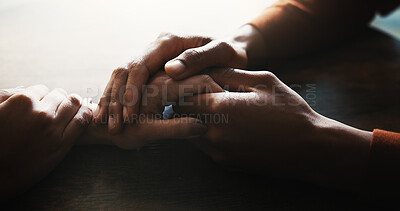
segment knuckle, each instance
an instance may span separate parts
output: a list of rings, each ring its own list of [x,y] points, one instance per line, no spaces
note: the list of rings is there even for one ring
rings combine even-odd
[[[126,74],[127,70],[124,68],[120,68],[122,67],[115,69],[113,72],[114,77],[118,77],[123,75]]]
[[[184,52],[183,56],[186,61],[190,63],[197,63],[201,62],[202,56],[204,51],[199,48],[196,49],[189,49]]]
[[[130,62],[124,74],[130,75],[128,76],[131,77],[134,72],[134,75],[141,75],[147,78],[150,76],[149,70],[148,70],[147,66],[140,61],[136,60]],[[131,87],[135,85],[132,84],[127,84],[127,87]]]
[[[91,108],[87,107],[83,107],[81,108],[85,110],[84,111],[83,113],[86,117],[87,116],[91,117],[93,114],[93,110]]]
[[[225,41],[220,41],[222,42],[217,43],[216,47],[224,50],[225,53],[230,55],[234,55],[235,53],[235,51],[232,45],[229,43]]]
[[[40,123],[42,125],[51,125],[52,122],[54,118],[55,117],[48,112],[44,111],[38,111],[34,113],[34,116],[38,123]]]
[[[77,125],[78,124],[83,127],[84,126],[88,125],[90,122],[92,118],[92,111],[90,109],[86,108],[84,108],[85,110],[81,113],[83,114],[80,114],[75,117],[77,121]]]
[[[109,103],[110,105],[114,104],[118,104],[123,102],[120,102],[120,93],[116,92],[118,93],[112,93],[110,103]]]
[[[161,38],[166,37],[172,35],[172,33],[168,32],[161,32],[158,36],[157,38]]]
[[[134,61],[129,64],[129,73],[133,72],[133,71],[139,75],[144,75],[148,78],[150,74],[146,66],[138,61]]]
[[[108,107],[108,111],[110,114],[114,114],[120,109],[121,105],[119,103],[115,102],[110,102]]]
[[[9,91],[5,90],[0,90],[0,97],[7,97],[12,95],[13,94]]]
[[[70,101],[72,105],[77,106],[81,106],[81,97],[79,95],[75,94],[72,94],[68,96],[68,100]]]
[[[31,95],[24,93],[25,94],[20,93],[22,94],[16,94],[9,100],[12,101],[18,105],[27,106],[32,106],[33,102],[32,96],[29,96]]]
[[[228,49],[226,50],[232,49],[233,51],[233,48],[231,44],[225,41],[222,41],[218,42],[216,46],[219,48],[224,49]]]
[[[77,115],[75,116],[76,124],[78,124],[80,126],[84,126],[87,121],[83,115]]]
[[[265,80],[269,82],[271,82],[277,80],[277,78],[272,72],[268,71],[261,71],[260,73]]]
[[[128,70],[136,69],[141,66],[141,63],[139,61],[133,60],[135,61],[130,62],[128,66]]]
[[[122,103],[121,100],[123,100],[123,96],[125,92],[125,87],[120,87],[119,89],[115,90],[111,93],[111,103]]]
[[[139,103],[138,98],[139,97],[137,93],[134,94],[132,91],[129,91],[125,93],[123,97],[123,105],[128,106],[128,111],[130,110],[129,107],[132,107]]]
[[[93,116],[93,112],[90,108],[86,107],[81,107],[82,113],[82,117],[85,122],[83,123],[86,123],[91,120]]]
[[[133,94],[133,92],[132,91],[128,89],[124,94],[123,97],[124,104],[126,102],[132,102],[134,97]]]
[[[172,42],[176,41],[180,38],[176,35],[171,33],[165,32],[162,33],[161,32],[157,39],[160,45],[167,45]]]

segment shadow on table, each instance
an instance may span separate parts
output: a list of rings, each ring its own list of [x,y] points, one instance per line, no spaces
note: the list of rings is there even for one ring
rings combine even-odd
[[[368,208],[372,201],[359,200],[357,196],[350,193],[321,188],[310,184],[228,171],[215,164],[212,160],[184,140],[173,140],[156,142],[137,151],[129,151],[107,146],[75,146],[61,164],[47,177],[25,194],[9,202],[6,206],[10,209],[20,208],[31,209],[82,209],[97,208],[120,209],[247,209],[302,210],[359,210]],[[400,42],[373,30],[368,30],[365,34],[352,41],[345,43],[326,53],[296,59],[276,67],[272,71],[286,83],[293,86],[316,110],[324,115],[363,129],[381,128],[391,130],[400,131],[399,99],[400,83]]]

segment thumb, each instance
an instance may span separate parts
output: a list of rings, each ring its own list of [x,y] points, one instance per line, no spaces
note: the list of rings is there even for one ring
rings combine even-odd
[[[226,90],[231,91],[245,91],[250,92],[255,90],[252,88],[259,88],[271,85],[277,83],[278,80],[274,74],[268,71],[250,71],[237,69],[227,68],[215,68],[210,70],[205,74],[208,74],[215,82]]]
[[[237,68],[245,68],[247,62],[247,58],[246,53],[244,49],[236,48],[230,44],[226,42],[217,41],[213,41],[201,47],[191,48],[186,50],[177,57],[170,61],[166,63],[165,68],[166,73],[172,78],[176,80],[180,80],[186,78],[195,74],[206,68],[211,67],[225,66]]]

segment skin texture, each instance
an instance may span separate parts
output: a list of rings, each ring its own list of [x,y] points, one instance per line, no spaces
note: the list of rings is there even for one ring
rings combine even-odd
[[[311,109],[303,99],[269,72],[262,71],[254,72],[234,70],[209,69],[218,66],[258,70],[266,65],[267,52],[263,38],[257,29],[250,25],[245,25],[238,32],[226,39],[212,39],[205,37],[192,37],[163,34],[149,47],[142,58],[134,60],[128,68],[115,71],[99,104],[99,109],[95,119],[103,118],[108,119],[108,130],[111,135],[119,134],[114,137],[104,133],[104,125],[99,133],[105,139],[105,143],[116,143],[127,138],[131,128],[136,128],[135,124],[123,127],[122,120],[132,124],[131,114],[146,113],[159,113],[165,103],[158,102],[147,108],[139,106],[147,89],[144,85],[152,82],[149,78],[164,70],[167,75],[176,81],[186,80],[204,70],[223,88],[232,92],[228,93],[219,92],[183,98],[185,103],[188,99],[190,104],[178,103],[174,108],[186,116],[200,117],[207,126],[208,130],[202,141],[192,141],[218,162],[233,167],[265,172],[280,177],[286,177],[309,181],[323,185],[351,189],[356,188],[363,173],[371,139],[371,132],[358,130],[322,116]],[[142,87],[141,91],[134,92],[123,89],[120,94],[126,102],[130,99],[136,99],[133,111],[127,103],[113,103],[114,107],[110,106],[110,96],[116,96],[115,88],[111,88],[110,84],[118,84],[118,87]],[[206,118],[215,115],[228,115],[229,124],[215,124]],[[134,148],[146,143],[134,140],[130,136],[128,148]],[[110,115],[122,113],[116,121],[110,121]],[[136,75],[136,81],[127,79],[131,75]],[[158,78],[159,82],[164,80],[173,81],[167,78]]]
[[[182,114],[192,114],[209,118],[203,121],[208,127],[208,131],[201,139],[193,142],[209,155],[217,162],[227,166],[249,171],[265,173],[279,177],[303,180],[326,186],[342,188],[355,189],[360,183],[367,160],[372,133],[356,129],[322,116],[311,109],[301,97],[268,71],[248,71],[229,69],[210,70],[210,76],[222,87],[231,91],[227,93],[212,93],[191,97],[186,97],[185,101],[193,103],[189,105],[178,105],[174,109]],[[227,122],[220,122],[221,115],[227,116]]]
[[[99,103],[98,111],[95,112],[95,122],[101,124],[108,124],[108,129],[109,133],[114,135],[120,133],[123,128],[123,123],[134,123],[135,119],[140,112],[140,108],[143,91],[150,77],[160,71],[165,71],[172,78],[176,80],[182,80],[198,73],[205,68],[219,66],[239,68],[246,68],[250,60],[251,66],[255,65],[258,61],[263,61],[264,46],[262,37],[256,29],[249,25],[245,25],[235,35],[225,39],[213,39],[208,37],[198,36],[182,36],[165,33],[161,34],[149,47],[144,53],[142,57],[138,58],[133,61],[125,68],[119,68],[114,71],[101,99]]]
[[[91,121],[91,110],[81,106],[79,96],[73,95],[68,96],[63,90],[57,89],[50,92],[45,86],[35,86],[24,89],[0,90],[0,117],[3,121],[0,129],[4,137],[0,146],[2,200],[26,189],[50,172],[65,155],[78,138],[80,144],[113,144],[126,149],[133,149],[159,139],[189,139],[217,162],[232,168],[266,173],[280,177],[304,180],[326,186],[352,189],[356,189],[361,182],[368,155],[371,133],[353,128],[322,116],[313,111],[302,98],[268,71],[245,71],[226,69],[209,70],[208,75],[199,75],[180,81],[173,80],[163,72],[156,73],[150,80],[142,97],[141,115],[136,123],[127,126],[123,132],[117,135],[109,135],[107,125],[91,124],[84,134],[80,136]],[[160,116],[164,105],[175,105],[175,110],[184,115],[197,115],[202,121],[192,117],[184,117],[161,121]],[[227,122],[217,122],[210,115],[227,115]],[[183,92],[180,87],[187,87]],[[222,88],[231,91],[226,93]]]
[[[156,140],[165,139],[190,139],[199,137],[207,132],[207,127],[203,124],[201,120],[195,118],[187,117],[163,120],[162,113],[165,105],[176,105],[180,103],[182,97],[205,93],[223,92],[223,89],[208,75],[197,75],[184,80],[178,81],[173,80],[164,72],[160,71],[150,78],[149,83],[145,88],[142,97],[140,110],[140,114],[136,120],[135,124],[126,125],[123,131],[117,135],[112,135],[107,132],[107,126],[102,124],[91,124],[83,137],[79,141],[80,144],[114,144],[125,149],[134,149],[142,146]]]
[[[174,81],[163,72],[159,72],[149,80],[149,84],[145,89],[142,99],[141,113],[154,122],[129,125],[119,135],[110,135],[107,131],[107,125],[92,124],[80,143],[85,144],[113,144],[128,149],[134,149],[157,139],[180,138],[187,138],[217,162],[232,169],[243,170],[249,172],[264,173],[282,178],[289,178],[307,181],[329,187],[342,188],[354,190],[361,184],[368,156],[370,142],[372,133],[354,128],[324,117],[312,110],[301,97],[268,71],[247,71],[225,68],[208,70],[208,76],[201,75],[180,81]],[[174,110],[182,115],[180,119],[160,120],[151,115],[161,114],[163,106],[169,104],[175,105]],[[178,88],[189,84],[199,84],[199,88],[189,89],[195,93],[187,94],[180,93]],[[191,134],[195,127],[187,127],[191,124],[196,125],[200,128],[206,123],[208,129],[199,129],[204,136]],[[153,90],[162,89],[165,85],[169,88],[166,96],[162,91],[154,93]],[[223,114],[227,119],[226,123],[221,121]],[[193,121],[187,124],[186,118]],[[170,124],[161,124],[162,121],[166,121]],[[222,92],[222,88],[231,92]],[[189,116],[203,119],[201,121]],[[209,88],[205,88],[207,84],[211,84]]]
[[[76,95],[68,95],[63,89],[56,89],[50,92],[45,86],[39,85],[29,87],[25,89],[16,89],[0,90],[0,132],[2,136],[0,143],[0,200],[3,201],[10,197],[27,189],[50,172],[62,159],[74,144],[76,140],[84,131],[89,124],[92,118],[92,110],[81,106],[81,98]]]

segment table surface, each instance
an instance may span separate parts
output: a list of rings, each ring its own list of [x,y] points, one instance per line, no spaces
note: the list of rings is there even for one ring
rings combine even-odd
[[[212,160],[185,141],[170,140],[156,142],[138,150],[128,151],[109,146],[75,146],[61,164],[47,177],[25,194],[9,202],[8,206],[15,208],[47,208],[78,209],[95,208],[178,209],[250,209],[271,208],[275,210],[322,209],[331,210],[364,206],[354,195],[343,192],[321,188],[309,184],[229,171],[215,164]],[[400,42],[376,31],[368,30],[365,34],[326,52],[316,55],[299,58],[276,67],[274,71],[283,81],[292,86],[320,113],[353,126],[364,129],[383,128],[400,132],[400,101],[399,97],[400,85]]]
[[[226,170],[215,163],[208,157],[188,143],[181,140],[167,140],[155,142],[138,150],[127,151],[110,146],[75,146],[55,170],[26,193],[8,202],[5,206],[11,209],[80,209],[97,208],[120,209],[225,209],[326,210],[348,209],[365,207],[365,201],[360,201],[352,194],[340,191],[322,188],[306,183],[277,179],[266,176],[254,175]],[[290,85],[306,99],[316,111],[324,115],[358,128],[369,130],[381,128],[400,132],[400,42],[382,33],[369,29],[362,34],[338,45],[315,54],[290,60],[270,68],[282,81]],[[77,58],[78,64],[59,67],[63,70],[73,67],[76,73],[80,72],[89,82],[83,85],[73,80],[72,76],[65,81],[60,82],[59,75],[51,72],[43,80],[49,79],[49,83],[62,83],[64,88],[89,96],[87,85],[93,82],[95,88],[99,87],[98,83],[104,83],[109,74],[101,73],[96,77],[88,78],[86,70],[93,75],[93,70],[81,59]],[[31,82],[32,78],[39,78],[37,73],[27,73],[23,79],[17,77],[19,73],[7,73],[6,68],[16,71],[22,68],[42,67],[50,69],[62,64],[62,59],[53,55],[54,63],[46,64],[21,64],[15,59],[15,66],[9,62],[1,66],[3,86],[19,83]],[[16,52],[10,52],[9,57],[2,53],[0,59],[11,61],[18,56]],[[98,67],[105,62],[108,66],[110,61],[99,60]],[[75,90],[78,83],[79,89],[83,87],[87,90]],[[12,79],[5,80],[4,75],[8,76]],[[99,55],[93,54],[94,60]],[[5,45],[1,40],[0,45]],[[72,59],[67,58],[69,63]]]

